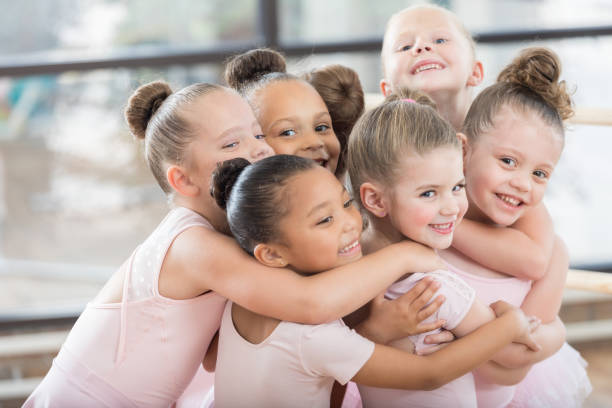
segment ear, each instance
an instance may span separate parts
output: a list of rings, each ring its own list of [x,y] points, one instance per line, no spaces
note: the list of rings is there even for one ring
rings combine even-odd
[[[382,218],[387,215],[387,209],[383,199],[383,192],[381,188],[369,182],[364,182],[360,187],[360,198],[363,206],[371,213],[377,217]]]
[[[264,265],[271,267],[283,267],[287,266],[288,262],[279,250],[274,245],[264,244],[257,244],[254,250],[254,255],[257,260]]]
[[[172,165],[167,168],[166,174],[167,180],[169,184],[175,191],[181,195],[191,197],[196,197],[200,192],[200,188],[192,182],[184,168],[180,166],[176,165]]]
[[[468,77],[467,85],[470,86],[477,86],[481,84],[483,80],[484,75],[483,66],[481,61],[475,61],[474,64],[472,72],[469,78]]]
[[[459,140],[461,144],[462,148],[462,152],[464,167],[466,161],[466,157],[468,153],[469,146],[467,138],[465,134],[461,133],[457,133],[457,137]]]
[[[385,79],[381,79],[380,82],[380,87],[381,91],[384,96],[385,97],[389,96],[392,92],[391,84]]]

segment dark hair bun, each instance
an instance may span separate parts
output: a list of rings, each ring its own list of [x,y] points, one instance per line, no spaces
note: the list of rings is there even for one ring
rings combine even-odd
[[[286,62],[284,57],[278,52],[274,50],[265,48],[255,49],[233,57],[227,62],[225,70],[225,80],[229,86],[239,91],[249,84],[257,81],[267,74],[275,72],[286,73]]]
[[[412,102],[430,107],[437,111],[437,106],[435,102],[426,94],[420,91],[416,90],[412,90],[408,88],[400,88],[385,98],[385,102],[391,102],[404,100],[408,103]]]
[[[238,178],[244,169],[251,164],[249,161],[243,158],[235,158],[218,164],[212,175],[212,183],[210,193],[219,207],[225,210],[232,190]]]
[[[127,123],[133,135],[144,140],[147,127],[150,120],[158,109],[166,99],[166,98],[172,94],[172,90],[166,82],[160,81],[156,81],[140,86],[132,95],[129,99],[124,114]]]
[[[559,58],[552,50],[540,47],[533,47],[522,50],[520,53],[507,67],[502,70],[498,77],[497,81],[514,83],[528,88],[539,95],[548,104],[557,110],[561,118],[564,120],[572,116],[573,112],[571,98],[567,90],[565,81],[559,81],[561,70],[561,64]]]

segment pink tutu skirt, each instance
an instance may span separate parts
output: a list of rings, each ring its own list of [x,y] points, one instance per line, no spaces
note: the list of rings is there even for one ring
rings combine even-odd
[[[588,377],[586,370],[587,363],[574,348],[565,343],[559,351],[547,359],[533,366],[524,380],[518,385],[513,399],[509,406],[513,408],[538,407],[552,408],[563,407],[581,407],[592,390],[592,386]]]

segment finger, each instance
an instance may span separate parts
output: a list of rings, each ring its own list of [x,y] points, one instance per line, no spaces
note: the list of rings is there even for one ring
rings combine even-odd
[[[445,345],[431,345],[433,346],[429,346],[422,348],[415,352],[417,355],[421,355],[422,356],[431,354],[441,349]]]
[[[385,296],[385,292],[382,292],[372,299],[372,305],[375,307],[380,305],[386,301]]]
[[[440,287],[440,282],[433,280],[419,296],[412,302],[411,307],[414,310],[420,310],[428,303],[438,290]]]
[[[439,309],[446,299],[445,299],[444,295],[438,295],[430,304],[425,307],[420,309],[416,316],[418,321],[420,322],[426,319],[435,313]]]
[[[446,322],[445,320],[441,319],[434,322],[422,323],[418,324],[415,328],[415,333],[413,334],[419,334],[424,333],[441,328]]]
[[[438,333],[432,334],[425,337],[424,342],[426,344],[432,344],[445,343],[453,341],[455,337],[453,333],[447,330],[445,330]]]
[[[526,340],[524,343],[528,348],[536,352],[541,350],[541,346],[532,339],[530,335],[526,339]]]
[[[425,277],[418,282],[414,287],[400,297],[402,301],[406,301],[409,304],[411,304],[427,290],[433,280],[431,277]]]
[[[528,324],[529,332],[531,333],[537,329],[541,324],[541,320],[539,318],[535,317],[532,317],[528,318]]]

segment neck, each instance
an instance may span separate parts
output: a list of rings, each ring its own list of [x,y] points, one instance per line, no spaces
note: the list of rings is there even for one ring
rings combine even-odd
[[[436,103],[440,115],[450,122],[454,129],[458,132],[462,129],[463,123],[472,100],[470,89],[465,89],[459,92],[451,91],[441,91],[428,93],[429,95]]]
[[[371,253],[390,245],[406,239],[391,223],[388,216],[383,217],[385,218],[371,217],[367,230],[363,233],[362,238],[364,250],[364,253]]]
[[[484,224],[491,224],[493,223],[490,218],[485,215],[468,197],[468,209],[464,217],[464,218]]]
[[[186,197],[177,195],[173,200],[172,203],[177,206],[181,206],[189,209],[199,214],[207,220],[216,231],[227,235],[231,235],[227,221],[226,214],[211,200],[206,200],[199,198]]]

